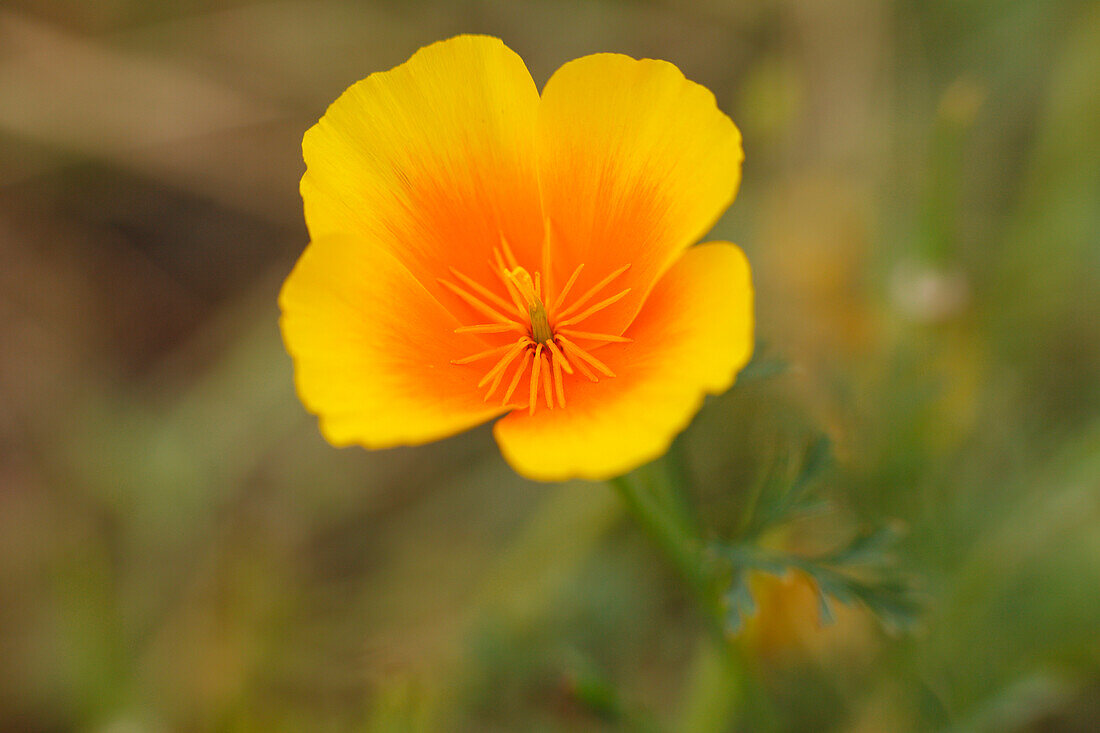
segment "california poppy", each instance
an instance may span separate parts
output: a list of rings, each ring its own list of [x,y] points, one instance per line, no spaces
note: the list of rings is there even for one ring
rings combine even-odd
[[[660,455],[697,412],[705,394],[727,390],[753,350],[752,289],[747,261],[729,242],[690,246],[710,228],[737,193],[742,157],[740,133],[704,87],[689,81],[671,63],[600,53],[562,65],[540,94],[522,60],[496,38],[463,35],[428,46],[391,71],[374,74],[350,87],[305,135],[302,193],[311,241],[279,295],[283,338],[294,361],[298,394],[332,444],[380,448],[429,442],[503,415],[493,429],[504,456],[517,472],[536,479],[611,478]]]

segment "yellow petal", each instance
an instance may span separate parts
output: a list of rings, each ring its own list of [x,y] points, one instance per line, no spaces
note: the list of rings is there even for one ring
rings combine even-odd
[[[489,271],[492,249],[501,245],[501,235],[524,262],[536,262],[544,232],[532,147],[539,94],[522,60],[498,39],[479,36],[460,36],[422,48],[405,63],[389,71],[374,74],[350,87],[304,137],[303,149],[307,170],[301,182],[307,225],[314,241],[333,233],[354,234],[365,243],[389,251],[438,299],[459,313],[473,313],[454,294],[441,287],[436,278],[454,279],[450,266],[504,294],[504,288]]]
[[[739,184],[742,157],[740,133],[730,119],[717,108],[712,92],[686,79],[674,65],[663,61],[634,59],[616,54],[598,54],[577,59],[562,66],[547,83],[540,102],[538,124],[539,169],[545,215],[549,218],[554,236],[554,277],[559,286],[577,264],[586,264],[576,291],[580,292],[624,264],[632,264],[619,288],[632,287],[628,296],[592,321],[590,330],[620,333],[637,312],[654,283],[686,248],[701,238],[733,200]]]
[[[713,243],[689,249],[660,280],[628,331],[632,343],[612,343],[599,350],[599,356],[617,376],[594,382],[574,377],[566,387],[567,409],[513,412],[497,422],[493,431],[504,455],[517,472],[537,480],[604,479],[626,472],[665,453],[674,436],[685,428],[699,408],[706,393],[719,393],[731,387],[737,372],[749,361],[753,345],[753,295],[749,267],[740,249],[728,243]]]
[[[361,444],[371,449],[424,443],[470,428],[502,412],[499,406],[486,404],[475,389],[479,371],[455,366],[449,360],[486,348],[480,337],[456,335],[453,330],[459,323],[413,278],[407,269],[385,250],[349,236],[333,235],[311,242],[283,286],[279,300],[282,316],[280,321],[284,342],[294,361],[297,390],[306,408],[319,416],[322,432],[333,445]]]

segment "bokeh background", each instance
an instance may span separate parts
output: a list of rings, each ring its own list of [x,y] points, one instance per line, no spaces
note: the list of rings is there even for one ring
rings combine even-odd
[[[0,7],[0,729],[16,731],[544,731],[579,730],[1100,731],[1100,5],[1072,0],[421,1],[5,0]],[[887,520],[907,529],[898,560],[919,578],[928,606],[914,631],[892,636],[857,606],[821,627],[811,590],[799,576],[753,582],[760,611],[738,639],[745,661],[735,696],[682,583],[604,485],[527,483],[506,468],[486,428],[416,450],[333,450],[297,401],[277,328],[276,290],[307,241],[297,190],[301,134],[350,83],[403,62],[419,46],[463,31],[498,35],[524,58],[540,87],[561,62],[599,50],[668,59],[709,88],[743,131],[747,155],[741,194],[713,234],[741,243],[753,264],[758,296],[758,361],[741,385],[709,403],[676,446],[696,480],[692,503],[710,533],[735,526],[749,487],[810,435],[827,433],[838,457],[819,488],[834,508],[778,541],[793,543]]]

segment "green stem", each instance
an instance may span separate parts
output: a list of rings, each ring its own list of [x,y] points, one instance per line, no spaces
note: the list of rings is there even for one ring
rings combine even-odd
[[[699,527],[687,510],[682,488],[683,477],[664,460],[627,475],[612,479],[609,483],[622,499],[632,517],[650,537],[691,590],[707,622],[715,649],[721,662],[724,692],[720,691],[706,706],[713,704],[720,717],[728,717],[735,710],[740,710],[742,716],[749,714],[765,730],[775,729],[775,719],[762,697],[742,648],[727,632],[726,611],[722,598],[723,585],[728,580],[721,567],[708,553]]]
[[[715,564],[707,555],[699,528],[687,512],[676,479],[666,474],[656,475],[663,466],[651,466],[631,474],[613,479],[609,482],[622,499],[629,513],[654,542],[691,590],[719,644],[729,652],[733,648],[725,632],[724,611],[719,590],[719,575]]]
[[[625,475],[611,480],[611,484],[622,499],[631,515],[664,553],[684,579],[697,591],[704,589],[708,580],[701,546],[696,533],[685,517],[677,516],[648,486]]]

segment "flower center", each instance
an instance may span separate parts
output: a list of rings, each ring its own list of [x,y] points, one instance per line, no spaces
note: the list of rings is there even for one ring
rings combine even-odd
[[[508,277],[516,287],[525,302],[531,326],[531,337],[536,344],[546,344],[552,341],[554,335],[549,322],[549,318],[546,307],[535,288],[533,280],[527,271],[520,266],[506,272]]]
[[[589,352],[594,348],[610,342],[628,342],[632,339],[617,335],[580,330],[574,327],[622,299],[631,291],[628,287],[588,305],[631,266],[625,265],[609,274],[579,297],[571,298],[572,289],[584,267],[579,265],[548,307],[549,293],[544,291],[541,273],[536,271],[534,277],[518,263],[503,238],[501,248],[495,250],[491,269],[498,276],[511,301],[507,300],[475,280],[453,268],[451,272],[458,282],[440,279],[440,283],[490,321],[456,328],[456,333],[480,334],[491,339],[503,338],[505,342],[493,348],[453,360],[452,364],[462,366],[497,357],[478,384],[479,389],[489,385],[484,400],[491,400],[512,370],[501,404],[514,409],[527,408],[532,415],[540,400],[540,392],[547,408],[565,407],[564,376],[578,372],[593,382],[616,375],[603,362]],[[525,376],[529,384],[525,399],[512,400]]]

